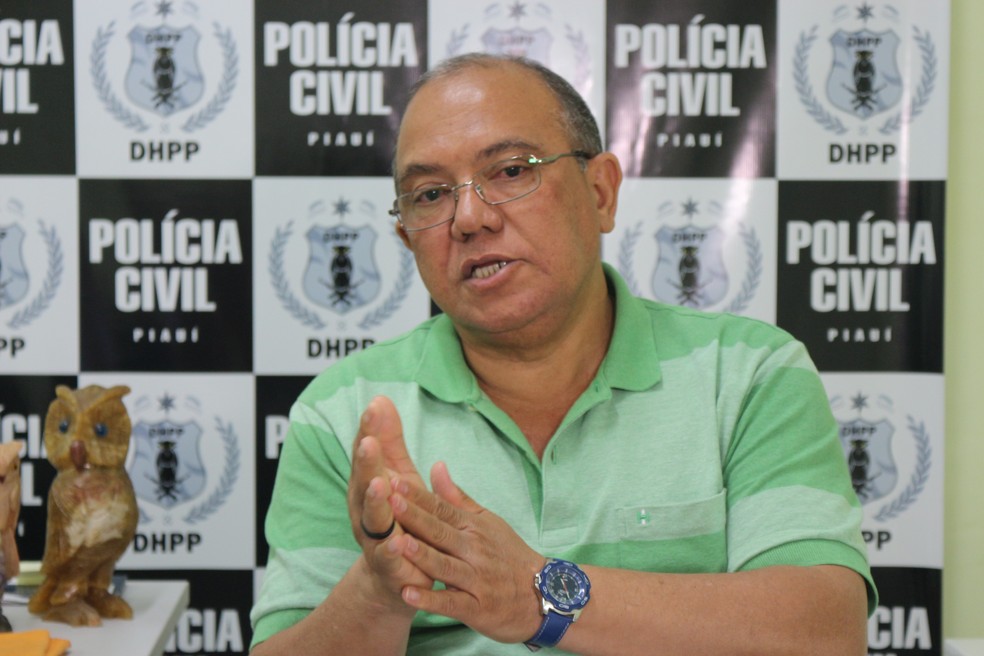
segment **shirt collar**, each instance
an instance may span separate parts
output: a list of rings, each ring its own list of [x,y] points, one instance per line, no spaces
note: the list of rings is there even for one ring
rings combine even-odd
[[[620,274],[609,264],[603,263],[610,291],[615,299],[615,326],[609,348],[599,374],[610,387],[634,391],[642,391],[650,388],[661,380],[661,371],[653,322],[647,307],[647,302],[634,296]]]
[[[604,262],[603,266],[610,291],[615,301],[615,327],[608,351],[597,376],[611,388],[639,391],[651,388],[662,379],[652,321],[646,307],[646,302],[633,296],[626,283],[614,268]],[[415,378],[424,390],[449,403],[476,402],[482,395],[476,379],[468,367],[462,352],[460,342],[449,318],[442,314],[429,321],[430,327],[424,345]]]

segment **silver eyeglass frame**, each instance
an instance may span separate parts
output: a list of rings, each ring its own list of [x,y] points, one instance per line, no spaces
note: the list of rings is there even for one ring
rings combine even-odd
[[[453,199],[453,210],[451,216],[429,225],[421,227],[409,227],[404,223],[399,208],[400,200],[421,193],[420,189],[410,191],[400,195],[394,200],[392,208],[387,213],[396,218],[404,232],[409,233],[431,229],[450,222],[455,219],[459,197],[459,190],[471,185],[479,199],[491,206],[499,205],[514,201],[528,196],[535,192],[542,185],[542,175],[539,171],[539,167],[553,163],[564,157],[575,157],[581,160],[589,160],[594,157],[590,153],[580,150],[576,150],[540,158],[532,154],[515,156],[494,162],[484,167],[477,172],[467,181],[454,185],[443,184],[430,186],[426,189],[440,189],[451,194]],[[524,161],[537,169],[537,184],[527,192],[509,199],[497,201],[490,201],[485,198],[481,185],[476,183],[475,179],[484,171],[511,161]]]

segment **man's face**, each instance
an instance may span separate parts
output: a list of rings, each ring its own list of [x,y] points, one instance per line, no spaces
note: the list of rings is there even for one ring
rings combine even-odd
[[[614,158],[607,153],[591,161],[584,172],[576,158],[565,158],[541,167],[542,185],[529,196],[493,207],[479,199],[472,186],[461,188],[454,221],[427,230],[401,234],[414,253],[421,276],[435,301],[468,337],[493,341],[510,335],[543,336],[559,329],[580,311],[588,311],[588,287],[597,291],[600,272],[600,235],[612,229],[615,190],[599,188],[599,169],[609,170]],[[420,90],[408,107],[397,144],[396,171],[399,194],[431,184],[457,184],[469,180],[483,167],[511,156],[531,154],[542,158],[573,150],[559,122],[559,104],[536,76],[518,66],[506,65],[495,68],[475,67],[430,83]]]

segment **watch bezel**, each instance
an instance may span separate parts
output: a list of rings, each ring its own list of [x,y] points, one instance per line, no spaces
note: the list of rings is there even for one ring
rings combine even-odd
[[[591,584],[586,574],[574,563],[558,559],[551,559],[544,567],[538,575],[536,580],[537,588],[544,601],[549,603],[553,610],[564,614],[576,616],[586,605],[589,601]],[[566,603],[559,600],[550,592],[548,584],[549,580],[563,572],[567,572],[577,579],[579,584],[577,594],[572,602]]]

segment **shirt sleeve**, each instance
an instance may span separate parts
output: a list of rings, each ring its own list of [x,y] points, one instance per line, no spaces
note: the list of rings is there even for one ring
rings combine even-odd
[[[298,403],[292,411],[290,428],[280,457],[274,489],[265,524],[265,534],[271,549],[261,589],[251,613],[254,645],[301,620],[323,601],[356,560],[361,552],[352,532],[347,510],[346,494],[351,467],[349,456],[321,417],[311,408]]]
[[[728,518],[729,570],[736,571],[780,564],[812,565],[837,564],[858,572],[867,583],[869,614],[877,604],[877,594],[868,564],[866,547],[861,534],[862,509],[852,486],[834,418],[821,380],[802,343],[789,341],[775,349],[761,362],[744,398],[724,463],[725,482],[728,492]]]

